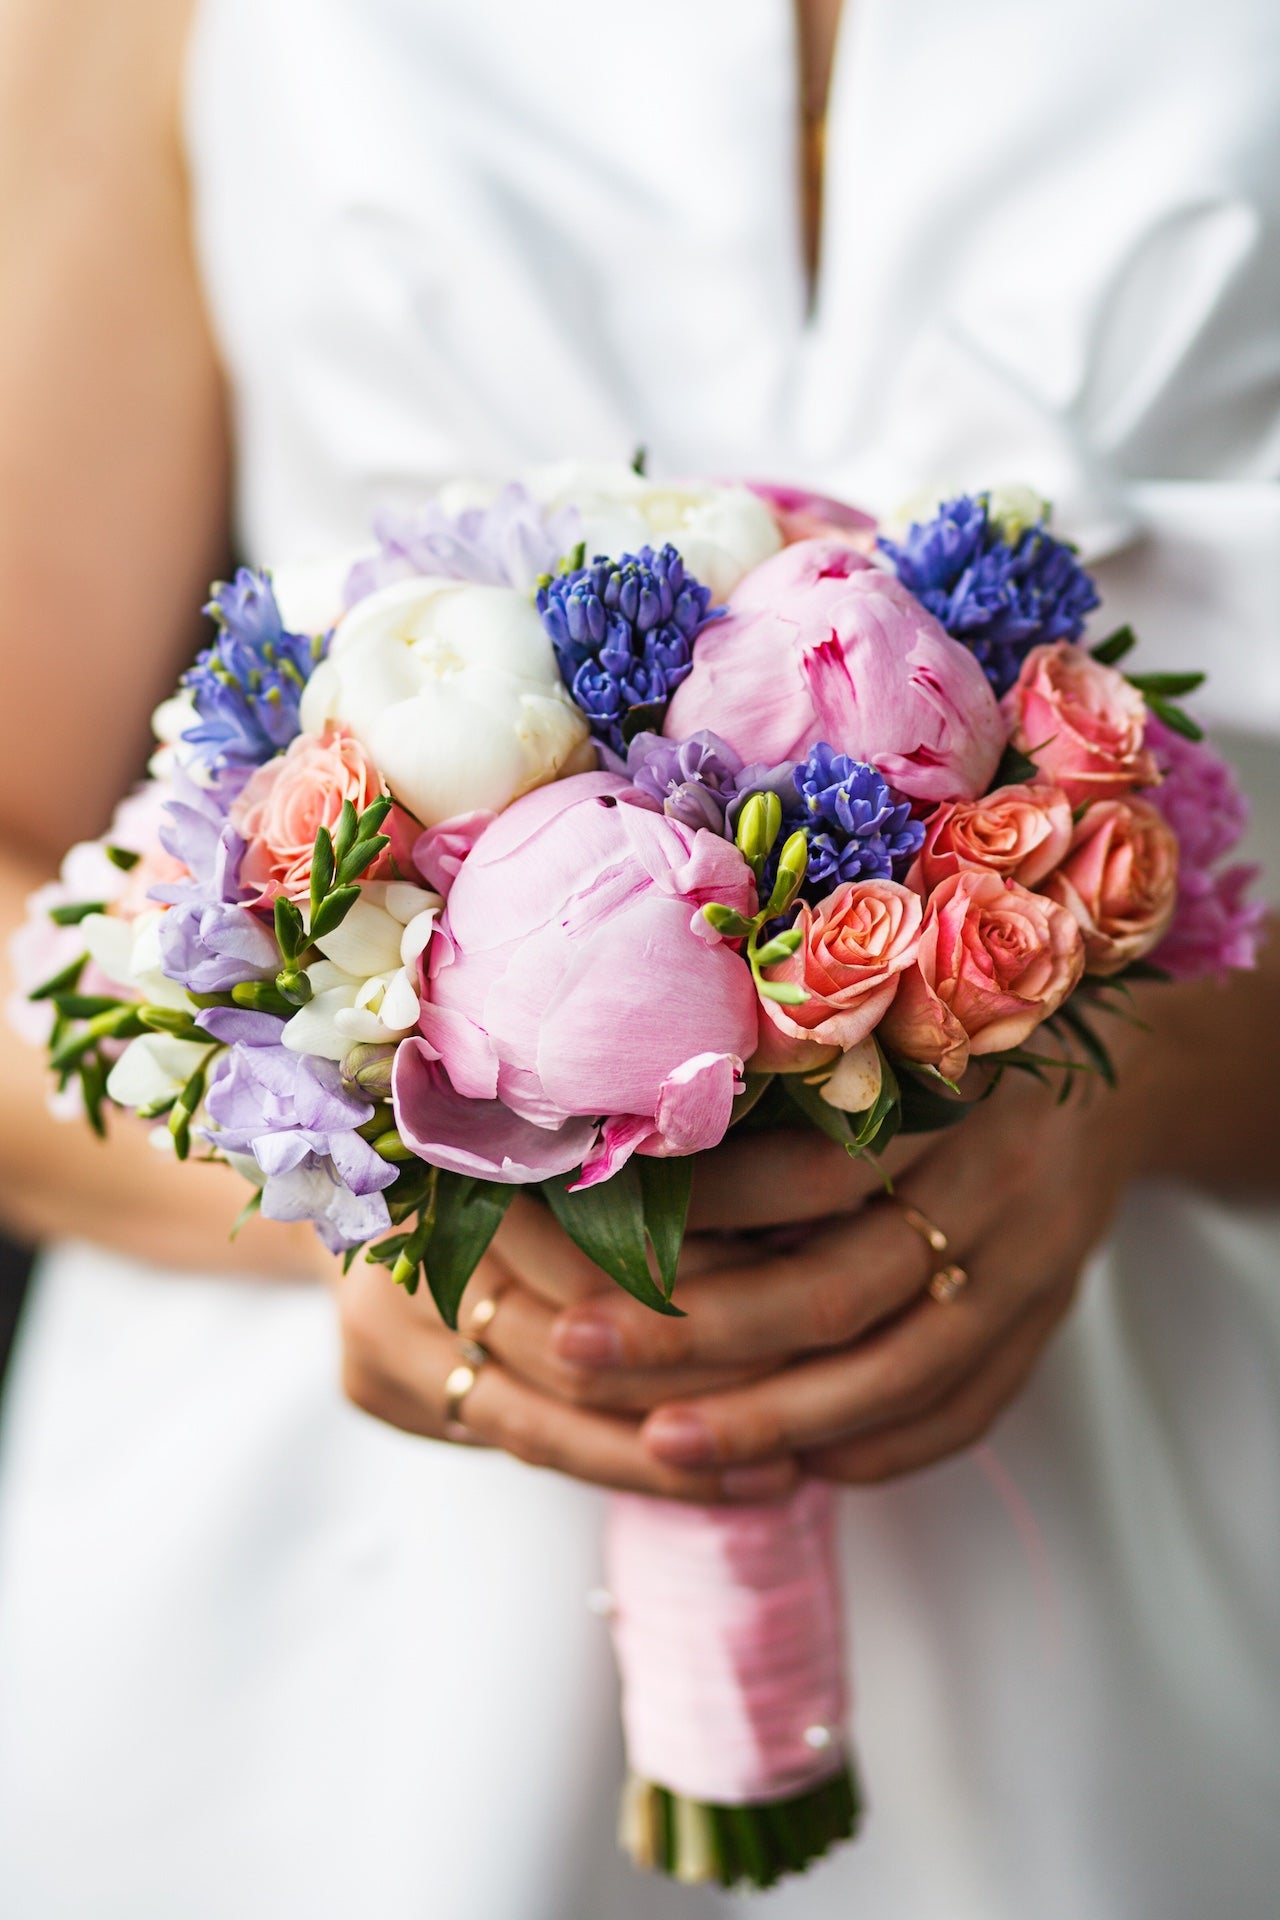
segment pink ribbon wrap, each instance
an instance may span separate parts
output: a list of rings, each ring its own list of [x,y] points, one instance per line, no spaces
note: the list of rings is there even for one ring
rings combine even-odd
[[[637,1776],[694,1801],[737,1806],[781,1800],[818,1786],[844,1766],[844,1626],[833,1541],[834,1493],[825,1483],[806,1482],[784,1504],[705,1508],[622,1493],[610,1498],[606,1535],[607,1578],[614,1605],[612,1626],[623,1691],[623,1716],[630,1766]]]

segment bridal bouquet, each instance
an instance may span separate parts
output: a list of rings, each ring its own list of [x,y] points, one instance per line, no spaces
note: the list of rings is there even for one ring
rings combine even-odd
[[[854,1155],[964,1116],[977,1060],[981,1092],[1002,1072],[1111,1076],[1094,1013],[1122,1006],[1128,980],[1250,965],[1257,924],[1244,869],[1221,864],[1244,824],[1239,794],[1178,703],[1202,676],[1128,673],[1129,631],[1083,640],[1098,592],[1040,502],[1020,494],[955,498],[892,541],[854,509],[782,488],[652,484],[637,472],[565,468],[501,490],[450,489],[418,517],[383,520],[337,605],[303,619],[268,574],[242,570],[209,604],[218,633],[156,718],[161,749],[103,841],[74,849],[23,936],[59,1090],[100,1131],[108,1104],[136,1110],[175,1153],[224,1159],[252,1184],[247,1211],[313,1224],[334,1252],[381,1261],[411,1291],[424,1279],[448,1323],[517,1186],[534,1189],[590,1259],[655,1311],[669,1314],[695,1160],[736,1126],[815,1126]],[[685,1878],[770,1884],[856,1825],[829,1490],[812,1482],[784,1505],[710,1510],[619,1496],[609,1520],[610,1584],[632,1769],[622,1826],[632,1856]]]

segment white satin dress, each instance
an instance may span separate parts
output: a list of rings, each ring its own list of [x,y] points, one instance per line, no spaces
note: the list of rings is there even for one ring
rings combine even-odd
[[[791,478],[885,509],[923,489],[1028,479],[1053,496],[1155,665],[1209,667],[1212,705],[1266,808],[1280,796],[1280,11],[1271,0],[854,0],[834,71],[821,283],[808,310],[797,207],[796,53],[789,0],[203,0],[191,49],[187,119],[199,260],[235,399],[241,544],[255,561],[309,560],[359,544],[375,505],[408,502],[448,475],[648,447],[652,467]],[[66,1245],[44,1259],[11,1381],[0,1453],[0,1912],[12,1920],[642,1920],[739,1912],[739,1900],[637,1877],[613,1855],[611,1806],[621,1770],[606,1633],[582,1599],[597,1576],[597,1497],[504,1459],[410,1440],[342,1404],[330,1302],[308,1290],[172,1277]],[[761,1905],[785,1920],[1275,1920],[1280,1890],[1280,1221],[1169,1189],[1136,1193],[1042,1371],[978,1457],[843,1502],[859,1749],[872,1803],[864,1837]]]

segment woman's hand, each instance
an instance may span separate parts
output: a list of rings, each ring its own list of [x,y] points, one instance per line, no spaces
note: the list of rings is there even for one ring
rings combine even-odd
[[[1123,1094],[1097,1093],[1059,1106],[1053,1093],[1022,1075],[1008,1073],[993,1096],[952,1132],[927,1138],[896,1192],[946,1232],[949,1251],[937,1255],[892,1203],[873,1203],[855,1215],[823,1224],[781,1256],[710,1272],[679,1287],[684,1320],[660,1320],[617,1292],[565,1309],[551,1333],[554,1352],[621,1382],[657,1378],[654,1369],[773,1365],[766,1377],[701,1393],[674,1389],[644,1423],[643,1444],[656,1460],[700,1469],[798,1456],[808,1470],[845,1481],[874,1481],[931,1464],[978,1440],[1023,1384],[1072,1299],[1083,1264],[1101,1239],[1125,1183],[1143,1162],[1149,1078],[1130,1047]],[[753,1141],[718,1154],[718,1200],[727,1212],[755,1205],[770,1164]],[[813,1168],[788,1167],[785,1191],[821,1188],[835,1173],[824,1143],[804,1139],[788,1151],[809,1153]],[[933,1272],[952,1259],[968,1270],[968,1284],[950,1300],[936,1301],[927,1289]]]
[[[445,1328],[425,1288],[410,1298],[382,1268],[357,1259],[347,1275],[335,1275],[343,1335],[343,1386],[359,1408],[410,1433],[502,1448],[530,1464],[549,1467],[591,1483],[704,1502],[777,1498],[795,1484],[799,1468],[787,1459],[726,1469],[673,1465],[659,1459],[643,1443],[638,1410],[654,1405],[667,1392],[697,1393],[750,1379],[764,1369],[738,1365],[661,1366],[647,1382],[643,1371],[604,1378],[557,1356],[550,1342],[558,1304],[614,1285],[563,1237],[547,1210],[520,1196],[512,1204],[505,1238],[546,1276],[555,1276],[556,1306],[520,1284],[495,1256],[482,1261],[467,1290],[459,1318],[461,1337]],[[467,1356],[465,1335],[482,1336],[490,1361],[480,1366],[458,1415],[465,1427],[448,1422],[446,1381]]]

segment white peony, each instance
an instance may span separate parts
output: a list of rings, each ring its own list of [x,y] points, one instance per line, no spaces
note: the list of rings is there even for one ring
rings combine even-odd
[[[688,571],[711,590],[713,601],[724,601],[745,574],[778,551],[783,543],[772,515],[764,503],[745,486],[654,482],[621,466],[570,461],[533,472],[526,483],[537,500],[551,511],[574,505],[578,511],[587,560],[600,553],[615,557],[648,544],[657,548],[669,541],[680,553]]]
[[[318,734],[328,720],[340,721],[356,735],[399,802],[427,826],[472,810],[499,811],[524,792],[596,763],[587,722],[561,682],[551,645],[528,594],[512,589],[417,577],[392,584],[359,602],[337,625],[328,659],[314,673],[301,700],[303,729]]]
[[[404,882],[368,884],[341,924],[317,943],[325,958],[306,969],[313,996],[287,1023],[282,1034],[283,1045],[296,1052],[341,1061],[356,1044],[396,1042],[416,1026],[419,1014],[417,983],[418,960],[428,945],[443,901],[439,895]]]

